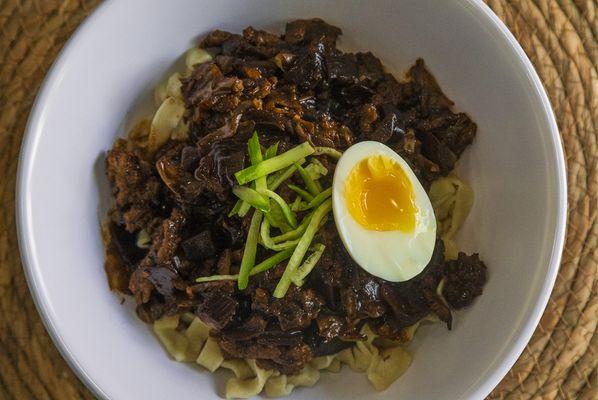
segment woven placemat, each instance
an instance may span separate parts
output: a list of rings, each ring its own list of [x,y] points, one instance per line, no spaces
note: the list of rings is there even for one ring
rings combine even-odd
[[[598,315],[597,277],[598,251],[598,194],[597,163],[598,87],[597,58],[598,9],[595,0],[488,0],[489,5],[509,27],[530,57],[545,85],[557,117],[567,156],[569,187],[569,221],[563,261],[553,294],[541,322],[529,344],[514,367],[489,397],[493,399],[598,399],[597,353],[598,337],[596,330]],[[14,189],[18,154],[27,116],[39,85],[58,52],[76,27],[97,6],[98,0],[0,0],[0,169],[3,177],[0,181],[0,307],[0,399],[91,399],[92,395],[77,379],[56,350],[44,329],[30,297],[22,270],[16,240],[14,209]]]

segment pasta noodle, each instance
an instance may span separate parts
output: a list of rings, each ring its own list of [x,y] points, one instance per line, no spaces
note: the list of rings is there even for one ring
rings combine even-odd
[[[138,122],[128,133],[128,138],[138,146],[144,149],[147,145],[148,137],[151,127],[151,121],[147,119],[144,119]]]
[[[368,379],[377,390],[384,390],[406,370],[412,357],[401,347],[401,343],[394,341],[388,341],[379,349],[374,343],[377,337],[368,326],[364,326],[361,332],[367,339],[337,354],[315,358],[297,374],[285,375],[258,367],[255,360],[245,360],[239,359],[225,360],[216,340],[209,336],[210,327],[189,313],[181,317],[177,316],[164,317],[154,323],[153,329],[169,354],[177,361],[195,362],[212,372],[222,368],[230,370],[235,375],[226,382],[226,398],[248,398],[263,392],[269,397],[277,397],[288,396],[296,387],[310,387],[316,384],[320,378],[320,371],[340,372],[342,362],[352,369],[366,373]],[[180,329],[185,323],[189,323],[186,328]]]
[[[280,375],[269,378],[265,385],[265,392],[268,397],[280,397],[287,396],[292,392],[294,388],[299,386],[310,387],[316,384],[320,377],[320,373],[318,369],[310,365],[306,365],[300,373],[291,375]]]
[[[458,253],[457,248],[453,240],[455,235],[461,227],[470,211],[473,204],[474,195],[472,189],[464,182],[454,175],[450,175],[436,180],[432,184],[429,192],[429,196],[436,215],[438,232],[441,236],[445,245],[445,258],[450,259],[456,259]]]
[[[219,368],[224,360],[224,359],[219,346],[215,339],[209,337],[206,342],[198,356],[196,362],[201,365],[207,369],[211,372],[213,372]]]
[[[146,144],[150,152],[155,151],[170,139],[179,140],[184,140],[188,138],[188,125],[183,121],[183,117],[185,110],[181,88],[182,85],[181,80],[184,76],[180,72],[175,72],[169,76],[167,80],[156,87],[154,91],[154,99],[158,110],[155,112],[149,129],[144,132],[149,131],[149,136],[146,143],[142,142],[144,148]],[[185,56],[185,63],[187,68],[186,77],[190,72],[194,65],[212,60],[212,57],[209,53],[202,49],[196,48],[189,49]],[[129,135],[130,139],[135,139],[134,135],[139,136],[140,129],[136,128]]]
[[[172,97],[167,97],[162,103],[154,115],[152,120],[148,142],[148,147],[150,151],[154,151],[166,143],[182,120],[185,111],[185,107],[182,100]]]
[[[188,73],[190,73],[195,65],[198,64],[210,61],[212,60],[212,57],[206,50],[198,48],[192,48],[187,51],[185,58],[185,62],[187,69]]]
[[[245,361],[254,373],[254,376],[246,379],[240,379],[235,377],[228,379],[226,386],[226,399],[237,398],[249,398],[261,393],[267,381],[274,373],[272,370],[264,370],[258,367],[255,360],[245,360]]]
[[[400,346],[385,349],[378,355],[372,358],[371,362],[367,369],[367,377],[377,391],[382,391],[386,389],[407,370],[411,362],[411,356]]]
[[[167,96],[182,100],[183,98],[181,90],[181,80],[182,76],[179,72],[175,72],[167,80],[165,88],[165,92]]]

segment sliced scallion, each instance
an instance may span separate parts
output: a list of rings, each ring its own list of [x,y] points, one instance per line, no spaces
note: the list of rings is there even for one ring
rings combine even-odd
[[[301,166],[295,163],[295,167],[303,180],[308,191],[312,196],[315,196],[320,193],[320,191],[317,184],[316,183],[305,169]]]
[[[295,165],[292,165],[276,173],[269,176],[267,180],[269,190],[276,190],[282,183],[288,179],[293,176],[296,171]],[[297,162],[297,164],[301,165],[306,162],[304,158]]]
[[[314,155],[326,155],[332,157],[330,158],[338,159],[342,156],[342,152],[330,147],[315,147],[315,150]]]
[[[261,192],[269,197],[277,203],[281,210],[284,217],[287,222],[293,229],[297,227],[297,222],[296,217],[294,213],[286,202],[281,196],[270,190],[266,189]]]
[[[332,187],[329,188],[323,191],[316,196],[308,203],[302,207],[300,205],[299,210],[300,211],[304,211],[310,209],[316,208],[328,198],[332,195]]]
[[[273,228],[274,227],[279,229],[283,232],[286,232],[292,229],[288,224],[279,205],[274,201],[270,199],[270,212],[266,213],[265,216]]]
[[[274,297],[281,298],[285,295],[292,281],[291,279],[296,273],[297,268],[299,267],[307,251],[310,246],[322,220],[332,208],[332,203],[331,199],[326,199],[315,211],[309,223],[305,232],[298,243],[290,259],[284,272],[273,293]]]
[[[291,256],[295,248],[289,248],[275,254],[258,264],[254,266],[251,270],[249,275],[252,276],[265,271],[277,265]],[[208,282],[222,280],[237,280],[239,276],[237,273],[233,275],[214,275],[206,277],[201,277],[196,279],[196,283]]]
[[[256,165],[262,161],[261,150],[259,143],[259,139],[255,130],[252,137],[248,143],[248,152],[250,156],[250,160],[252,165]],[[231,211],[228,216],[230,217],[236,214],[243,219],[252,206],[245,201],[239,200]],[[259,185],[260,189],[267,188],[265,181],[260,181]],[[277,147],[277,143],[275,148],[273,150],[275,154]],[[253,186],[258,186],[256,181]]]
[[[303,219],[297,228],[277,236],[272,237],[272,241],[275,243],[278,243],[299,238],[305,231],[307,227],[312,216],[312,214],[307,214]]]
[[[276,142],[276,143],[267,148],[264,154],[263,158],[265,159],[269,159],[277,155],[278,148],[279,142]]]
[[[306,171],[313,180],[317,180],[324,176],[328,174],[328,170],[316,159],[312,158],[310,162],[305,168]]]
[[[228,217],[231,217],[238,214],[241,208],[245,203],[241,200],[239,199],[235,204],[232,210],[229,212]]]
[[[257,249],[257,245],[259,233],[260,225],[262,221],[263,215],[261,211],[255,210],[251,220],[240,267],[238,281],[238,288],[242,290],[246,288],[248,284],[249,275],[255,264],[255,260]]]
[[[205,277],[201,277],[196,279],[195,282],[199,283],[216,281],[225,280],[237,280],[239,275],[237,274],[233,274],[235,275],[214,275]]]
[[[268,220],[264,219],[261,224],[260,231],[260,236],[261,244],[265,247],[272,250],[277,251],[284,250],[290,248],[294,248],[300,240],[298,239],[292,240],[279,243],[275,243],[270,236],[270,224]]]
[[[255,130],[251,138],[248,142],[248,151],[251,163],[254,166],[259,165],[263,160],[260,143],[257,133]],[[255,180],[255,189],[259,192],[267,188],[267,181],[266,176],[261,176]]]
[[[325,245],[319,243],[313,246],[313,251],[304,261],[298,268],[295,274],[291,278],[292,282],[298,287],[303,286],[304,280],[307,276],[313,269],[321,257],[325,249]]]
[[[258,264],[251,270],[250,275],[254,275],[258,273],[264,272],[269,269],[277,265],[283,261],[291,257],[295,247],[292,247],[281,251],[277,253]]]
[[[270,204],[269,200],[267,196],[255,190],[245,186],[235,186],[232,191],[238,198],[254,207],[259,210],[266,212],[270,212]]]
[[[314,196],[305,190],[297,186],[292,184],[288,184],[287,186],[296,193],[308,202],[309,202],[314,199]]]
[[[238,216],[242,218],[245,217],[250,210],[251,209],[251,205],[248,203],[243,201],[238,211]]]
[[[242,185],[267,175],[285,168],[289,166],[314,152],[313,148],[307,141],[286,152],[263,161],[256,165],[251,166],[235,173],[235,178],[237,179],[238,183]]]

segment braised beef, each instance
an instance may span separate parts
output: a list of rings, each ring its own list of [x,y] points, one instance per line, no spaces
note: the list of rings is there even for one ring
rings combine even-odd
[[[124,226],[113,223],[110,223],[108,228],[112,243],[116,251],[120,256],[128,268],[132,268],[147,254],[147,249],[142,248],[137,246],[137,235],[127,232]]]
[[[442,241],[438,240],[430,263],[421,274],[407,282],[392,283],[368,274],[352,260],[339,238],[332,218],[318,233],[316,240],[326,245],[324,253],[302,287],[292,286],[282,300],[271,296],[287,262],[251,277],[247,290],[239,291],[234,280],[194,283],[199,276],[238,274],[251,214],[243,218],[227,216],[237,200],[230,190],[236,184],[234,173],[248,165],[247,141],[256,130],[263,148],[276,144],[281,153],[305,141],[342,150],[364,139],[383,142],[399,153],[409,164],[426,189],[437,178],[450,172],[463,152],[474,140],[477,127],[466,114],[453,112],[452,104],[420,59],[401,82],[385,71],[380,60],[371,53],[345,53],[335,46],[341,30],[319,19],[289,21],[282,36],[249,27],[240,35],[218,30],[209,33],[199,45],[214,57],[211,61],[196,65],[191,73],[181,80],[181,91],[186,110],[183,118],[189,127],[189,139],[170,141],[151,155],[131,141],[118,140],[106,156],[107,175],[115,199],[108,228],[106,269],[111,289],[135,296],[139,318],[150,323],[163,316],[190,311],[212,327],[212,333],[227,358],[254,358],[260,366],[286,373],[298,372],[313,357],[335,353],[365,338],[360,332],[366,323],[382,337],[405,341],[405,328],[432,314],[451,326],[451,310],[469,305],[481,292],[486,279],[486,268],[476,255],[459,254],[458,260],[444,261]],[[150,236],[149,248],[137,248],[136,239],[142,229]],[[320,158],[330,172],[334,171],[335,160]],[[291,202],[289,188],[281,187],[279,193]],[[259,260],[271,254],[260,247]],[[444,278],[442,298],[436,290]],[[331,185],[332,172],[321,183]]]
[[[210,230],[205,230],[186,240],[182,243],[182,247],[187,258],[192,261],[200,262],[209,257],[216,255],[217,249],[212,238],[212,234]]]
[[[225,328],[235,315],[238,303],[234,298],[214,291],[207,294],[205,299],[197,308],[196,313],[203,321],[219,331]]]
[[[317,317],[320,311],[323,302],[320,296],[312,289],[301,289],[293,286],[283,298],[273,300],[267,309],[267,312],[275,316],[278,320],[279,325],[283,331],[305,328],[310,325],[311,321]]]
[[[106,167],[108,179],[111,186],[115,204],[111,217],[119,223],[123,223],[126,230],[132,232],[145,228],[160,212],[161,207],[160,194],[161,190],[160,183],[148,162],[142,160],[132,151],[127,148],[127,143],[120,139],[108,153],[106,159]]]
[[[483,287],[486,281],[487,269],[485,265],[479,258],[478,254],[474,254],[469,256],[464,253],[460,252],[457,260],[446,261],[445,268],[446,281],[444,285],[442,294],[451,307],[457,309],[465,307],[471,304],[476,296],[481,295]]]
[[[216,240],[220,245],[228,248],[237,249],[241,247],[244,244],[246,233],[243,228],[242,222],[238,219],[229,218],[226,214],[222,214],[217,219],[213,228],[213,233],[217,239]]]
[[[292,44],[297,45],[309,43],[310,41],[325,38],[327,38],[335,42],[337,37],[341,35],[342,31],[338,28],[328,24],[324,21],[318,18],[315,18],[307,20],[297,20],[287,23],[284,35],[283,36],[285,41]]]

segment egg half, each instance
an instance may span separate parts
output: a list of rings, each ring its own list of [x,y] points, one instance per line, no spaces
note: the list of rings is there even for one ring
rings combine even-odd
[[[333,211],[336,225],[341,238],[348,252],[357,264],[373,275],[392,282],[406,281],[420,274],[431,259],[436,239],[436,220],[431,203],[424,189],[407,163],[394,151],[382,143],[371,141],[356,143],[345,151],[336,166],[333,182]]]

